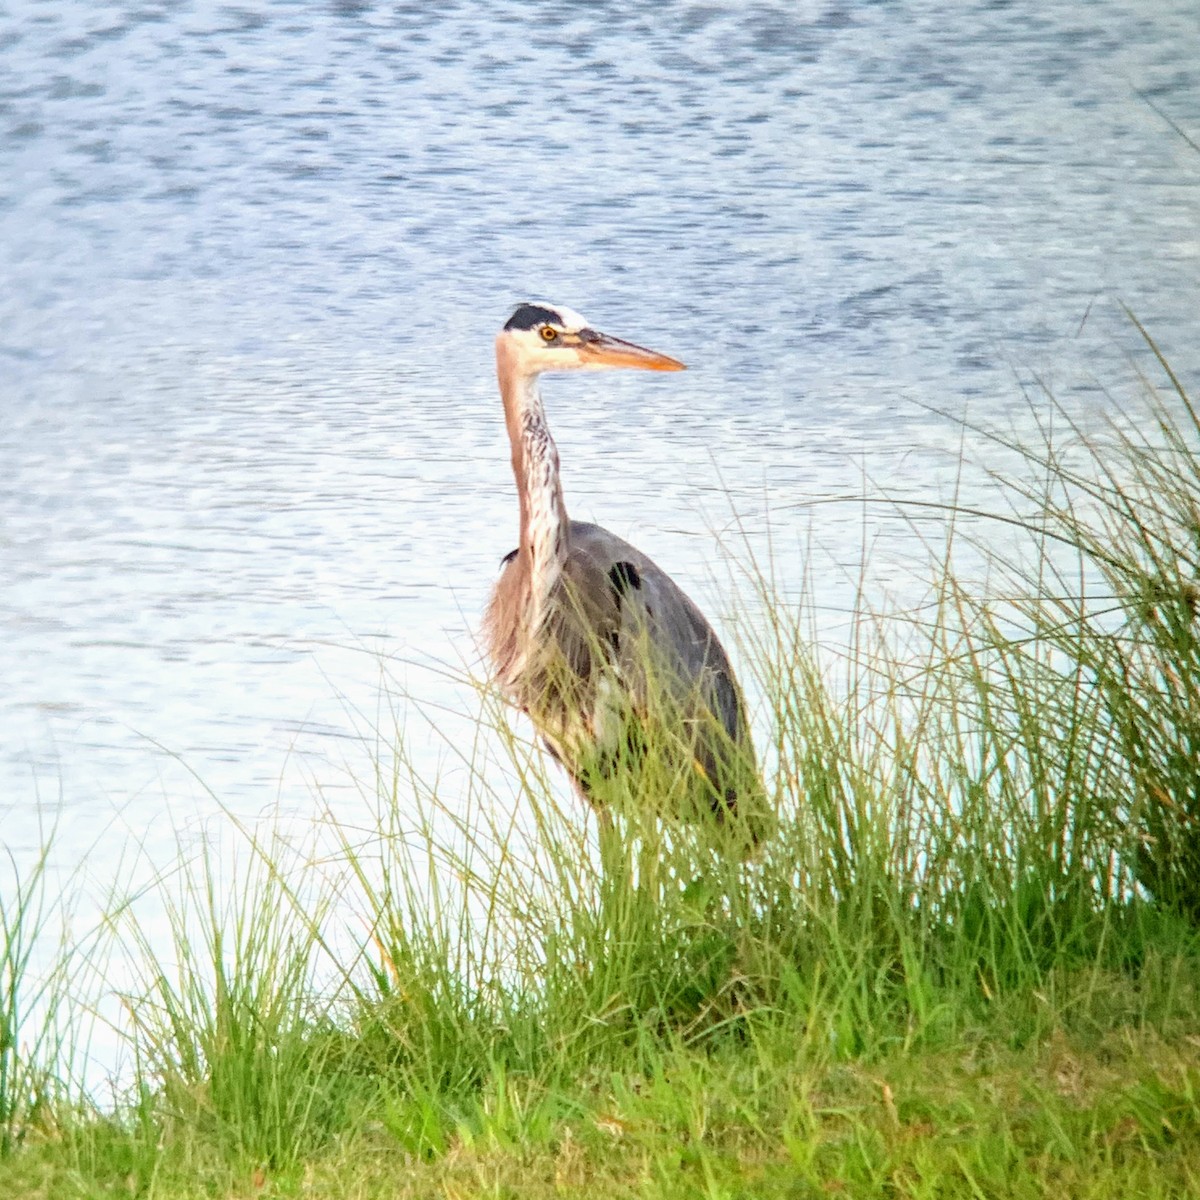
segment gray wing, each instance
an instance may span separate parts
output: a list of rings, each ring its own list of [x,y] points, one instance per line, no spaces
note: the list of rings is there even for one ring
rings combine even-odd
[[[652,560],[624,540],[595,525],[571,521],[569,552],[564,574],[573,607],[581,621],[565,623],[559,634],[561,645],[576,674],[583,675],[604,667],[613,668],[635,713],[668,702],[674,716],[691,732],[694,760],[714,789],[714,807],[736,808],[738,794],[746,791],[746,772],[759,784],[743,701],[726,654],[711,626],[688,596]],[[603,665],[594,661],[601,652],[609,658]]]
[[[565,572],[568,584],[581,599],[583,609],[594,621],[593,633],[610,646],[627,685],[635,694],[646,688],[646,663],[638,640],[648,638],[657,670],[664,672],[664,683],[705,703],[735,741],[745,736],[745,721],[742,703],[726,653],[705,617],[678,585],[647,556],[616,535],[596,525],[571,521],[570,546]]]
[[[719,821],[736,814],[738,828],[751,844],[764,838],[773,824],[758,770],[742,697],[723,647],[702,613],[666,573],[635,547],[598,526],[572,521],[569,525],[567,558],[540,636],[541,650],[516,683],[510,697],[530,714],[552,754],[569,770],[583,795],[602,802],[595,790],[600,781],[621,772],[623,763],[637,770],[649,745],[658,744],[695,784],[695,804],[710,808]],[[497,595],[516,567],[516,550],[507,556]],[[663,739],[653,743],[655,728]]]

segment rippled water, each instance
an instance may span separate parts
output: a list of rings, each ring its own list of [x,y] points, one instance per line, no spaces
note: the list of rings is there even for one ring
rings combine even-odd
[[[1135,310],[1187,378],[1200,370],[1200,156],[1161,114],[1200,139],[1200,13],[1193,0],[1079,3],[441,4],[114,5],[61,0],[0,5],[0,813],[9,845],[32,845],[41,809],[62,807],[68,852],[111,828],[165,840],[219,801],[246,812],[280,799],[300,810],[365,768],[355,736],[377,713],[381,655],[415,692],[453,705],[453,688],[400,664],[474,661],[473,630],[499,559],[515,540],[516,512],[491,361],[491,338],[516,301],[542,296],[585,311],[598,326],[686,359],[688,375],[552,380],[547,389],[572,512],[631,538],[676,574],[726,628],[713,532],[736,509],[755,538],[772,520],[777,551],[791,567],[809,536],[847,566],[858,562],[861,513],[796,503],[871,485],[935,495],[952,474],[956,429],[922,404],[1000,424],[1027,419],[1018,381],[1042,376],[1079,413],[1128,397],[1135,342],[1117,301]],[[882,577],[903,583],[916,547],[895,537],[874,547]]]

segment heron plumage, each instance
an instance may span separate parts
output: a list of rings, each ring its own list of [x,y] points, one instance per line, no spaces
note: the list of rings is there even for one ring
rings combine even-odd
[[[751,796],[760,810],[762,794],[744,702],[725,651],[703,614],[671,577],[631,544],[598,526],[567,518],[558,459],[536,382],[548,370],[629,366],[660,370],[681,370],[678,361],[592,330],[579,314],[547,304],[521,305],[497,338],[497,367],[509,435],[520,510],[520,543],[506,559],[485,615],[485,639],[498,682],[510,700],[528,713],[553,753],[592,803],[602,803],[605,780],[637,767],[649,736],[681,768],[682,776],[703,793],[706,806],[721,820],[745,813]]]

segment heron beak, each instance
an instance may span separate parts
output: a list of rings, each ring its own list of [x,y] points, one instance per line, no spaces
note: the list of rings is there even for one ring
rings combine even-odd
[[[579,354],[584,361],[601,365],[660,371],[677,371],[686,369],[685,364],[667,356],[624,340],[590,330],[584,330],[580,334]]]

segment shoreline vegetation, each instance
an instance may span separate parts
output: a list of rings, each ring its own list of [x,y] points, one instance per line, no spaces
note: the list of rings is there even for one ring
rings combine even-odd
[[[712,830],[648,810],[645,796],[623,798],[602,869],[592,821],[550,784],[547,758],[514,732],[496,696],[480,687],[478,735],[440,780],[422,778],[399,742],[382,748],[360,829],[326,821],[319,848],[242,828],[236,864],[202,847],[153,885],[166,922],[140,924],[135,903],[115,896],[98,931],[41,961],[71,899],[54,895],[48,853],[3,884],[0,935],[0,1197],[555,1197],[1169,1197],[1200,1193],[1200,414],[1148,334],[1137,325],[1164,383],[1145,387],[1134,416],[1087,435],[1048,401],[1045,441],[1033,447],[973,429],[1024,464],[997,519],[1024,538],[1022,553],[990,554],[980,516],[938,505],[940,549],[931,550],[929,602],[913,613],[872,613],[864,597],[847,647],[833,667],[813,643],[809,618],[774,595],[769,571],[749,563],[743,658],[769,708],[770,745],[760,745],[778,828],[750,861],[724,854]],[[127,1075],[102,1102],[83,1086],[89,1020],[98,1020],[114,959],[119,958]],[[965,582],[953,564],[961,543],[988,562],[987,588]]]

